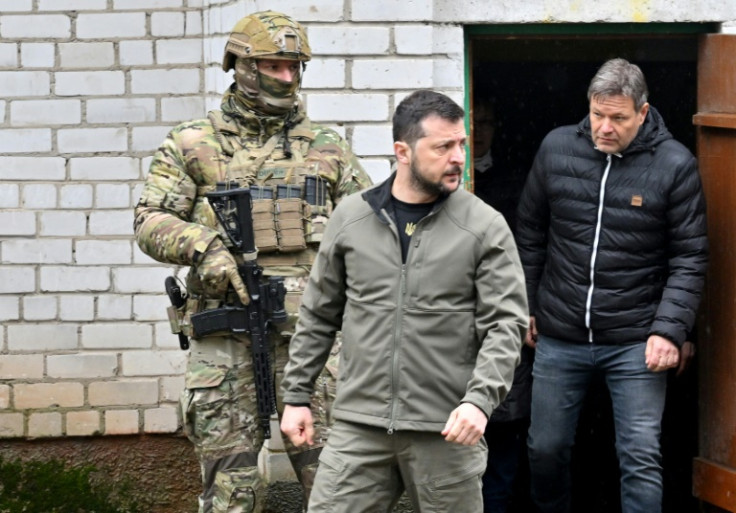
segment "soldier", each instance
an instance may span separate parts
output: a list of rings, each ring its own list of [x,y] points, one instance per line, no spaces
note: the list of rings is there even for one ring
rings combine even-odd
[[[224,230],[219,226],[204,194],[215,190],[217,182],[236,183],[275,199],[253,200],[253,212],[260,211],[255,241],[264,276],[284,276],[288,322],[271,331],[276,384],[280,381],[302,292],[326,221],[334,205],[343,197],[370,185],[370,180],[344,140],[333,130],[311,123],[298,96],[302,74],[312,55],[303,26],[284,14],[268,11],[251,14],[236,23],[224,49],[223,71],[234,69],[234,82],[224,94],[220,111],[211,111],[207,118],[184,123],[172,129],[155,155],[135,215],[135,235],[142,250],[156,260],[190,267],[186,280],[186,305],[177,312],[178,328],[186,335],[193,335],[189,322],[190,315],[239,301],[249,304],[248,292],[236,269],[240,258],[229,251],[230,242]],[[251,513],[263,511],[266,485],[257,468],[258,454],[264,442],[264,433],[257,420],[254,377],[248,336],[224,331],[192,339],[181,405],[185,432],[194,445],[201,466],[203,491],[199,499],[199,512]],[[334,365],[328,365],[311,406],[320,424],[316,446],[298,449],[285,440],[289,457],[308,498],[321,447],[328,433],[327,390],[334,392]],[[289,185],[303,196],[307,179],[323,199],[316,207],[301,201],[303,224],[287,238],[279,228],[278,191]],[[276,405],[280,415],[283,408],[279,397]]]

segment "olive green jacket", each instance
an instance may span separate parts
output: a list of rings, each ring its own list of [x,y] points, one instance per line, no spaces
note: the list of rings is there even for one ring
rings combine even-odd
[[[390,204],[392,178],[380,185],[342,200],[329,222],[305,291],[296,333],[290,345],[290,360],[282,383],[285,403],[307,404],[313,384],[329,353],[335,330],[344,331],[334,414],[336,419],[398,430],[441,431],[453,409],[463,402],[471,402],[490,416],[509,390],[529,321],[523,273],[512,234],[502,216],[466,190],[459,190],[436,203],[430,214],[417,223],[405,264],[402,264],[400,243]]]

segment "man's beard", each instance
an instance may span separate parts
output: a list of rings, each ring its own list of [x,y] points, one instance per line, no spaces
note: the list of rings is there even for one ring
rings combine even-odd
[[[421,174],[414,158],[412,158],[410,164],[410,185],[416,190],[432,197],[448,195],[457,190],[460,186],[451,189],[443,183],[442,179],[445,175],[443,173],[438,182],[433,182]],[[458,166],[455,166],[450,170],[461,175],[463,170]]]

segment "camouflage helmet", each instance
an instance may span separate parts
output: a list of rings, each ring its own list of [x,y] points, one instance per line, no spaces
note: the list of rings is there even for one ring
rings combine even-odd
[[[243,18],[235,24],[226,44],[222,67],[224,71],[228,71],[234,67],[234,62],[237,57],[298,60],[304,62],[311,60],[311,51],[304,28],[297,22],[287,15],[272,11],[265,11],[252,14]]]

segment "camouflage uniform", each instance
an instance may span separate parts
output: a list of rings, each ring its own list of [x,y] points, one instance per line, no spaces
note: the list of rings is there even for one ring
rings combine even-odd
[[[241,186],[258,185],[267,187],[287,183],[303,184],[305,176],[320,176],[326,186],[326,204],[317,212],[303,214],[312,220],[305,231],[306,247],[300,250],[259,247],[258,262],[264,269],[264,276],[284,276],[288,322],[271,331],[279,418],[283,409],[278,385],[288,356],[288,347],[301,297],[320,238],[321,225],[341,198],[370,185],[370,180],[344,140],[333,130],[310,123],[300,102],[285,115],[260,115],[252,110],[235,83],[223,97],[221,111],[212,111],[207,118],[184,123],[172,129],[155,155],[135,214],[135,235],[142,250],[156,260],[190,267],[186,285],[188,298],[178,317],[180,327],[185,334],[192,335],[187,319],[193,313],[219,307],[232,301],[232,290],[221,296],[212,293],[197,275],[197,267],[215,240],[231,245],[204,196],[215,189],[216,182],[235,181]],[[256,467],[264,439],[258,420],[249,337],[230,333],[221,333],[192,340],[181,404],[186,433],[194,445],[201,464],[204,491],[200,499],[200,512],[257,513],[263,510],[265,484]],[[296,449],[283,437],[290,459],[308,497],[318,457],[328,433],[330,422],[328,404],[334,394],[338,343],[331,359],[316,385],[316,393],[311,405],[315,420],[315,446]]]

